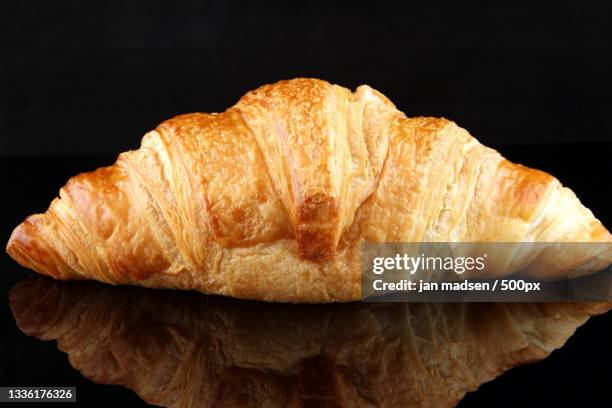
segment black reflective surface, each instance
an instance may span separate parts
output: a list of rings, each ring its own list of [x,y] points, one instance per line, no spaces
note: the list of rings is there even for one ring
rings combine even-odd
[[[564,347],[542,362],[513,369],[465,397],[460,407],[489,406],[606,406],[608,401],[612,355],[609,350],[612,339],[612,313],[593,318],[580,328]],[[107,406],[114,404],[133,406],[145,405],[131,390],[115,385],[98,385],[83,376],[69,364],[66,355],[58,350],[54,341],[41,341],[23,334],[17,327],[8,305],[8,293],[13,286],[29,274],[17,265],[6,254],[0,256],[2,268],[0,313],[2,328],[0,332],[0,386],[53,385],[77,386],[78,406]],[[610,226],[612,222],[609,206],[610,144],[569,144],[565,145],[541,145],[507,148],[500,150],[509,159],[549,171],[571,188],[605,225]],[[3,176],[2,233],[6,241],[12,229],[27,215],[45,210],[48,204],[68,177],[76,173],[112,163],[114,157],[48,157],[3,159],[0,163],[0,172]],[[289,333],[287,321],[297,321],[300,314],[291,317],[295,307],[276,305],[235,306],[236,302],[189,293],[169,293],[168,298],[179,305],[192,302],[216,305],[220,308],[243,309],[250,318],[237,323],[242,335],[235,338],[233,344],[247,344],[254,333],[273,335],[282,340],[283,328]],[[280,348],[272,347],[269,338],[249,351],[259,355],[260,362],[281,355]],[[142,321],[134,327],[132,344],[147,344],[161,339],[142,329]],[[309,379],[330,378],[329,366],[315,359],[309,367]],[[261,331],[261,325],[248,329],[248,321],[257,322],[258,310],[264,308],[273,319],[268,320],[265,333]],[[104,298],[125,296],[126,289],[112,289],[100,287]],[[167,292],[138,289],[141,298],[153,297],[159,299]],[[310,388],[319,390],[323,396],[333,392],[319,384]],[[138,305],[136,300],[124,306],[126,313]],[[274,319],[279,319],[284,325],[273,331]],[[303,348],[306,340],[301,338],[291,343]],[[313,314],[320,325],[325,312]],[[100,333],[93,325],[89,330],[92,337]],[[345,306],[338,309],[369,307],[363,305]],[[194,382],[202,380],[196,375],[190,375]],[[149,336],[147,340],[138,340],[141,335]],[[206,371],[202,368],[195,371],[204,375]],[[102,321],[90,318],[91,324]],[[336,340],[339,346],[348,342]],[[159,349],[160,356],[165,352],[163,347]],[[311,401],[316,401],[316,395],[312,395]]]

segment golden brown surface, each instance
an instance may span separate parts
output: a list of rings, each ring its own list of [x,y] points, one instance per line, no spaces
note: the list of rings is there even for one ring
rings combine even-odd
[[[157,405],[179,407],[452,407],[468,392],[515,366],[540,360],[562,345],[590,315],[601,313],[612,307],[610,303],[519,304],[459,304],[355,303],[340,305],[286,305],[259,303],[181,292],[157,291],[135,288],[116,288],[90,283],[58,282],[43,278],[22,280],[10,293],[11,308],[21,331],[45,340],[57,340],[59,349],[67,353],[71,364],[85,376],[98,383],[121,384],[133,390],[145,401]],[[581,375],[568,369],[567,376]]]
[[[495,151],[483,146],[453,122],[436,118],[407,118],[386,97],[366,85],[353,91],[315,79],[296,79],[262,87],[245,95],[235,106],[220,114],[193,113],[172,118],[144,136],[140,149],[121,154],[114,165],[71,178],[45,213],[33,215],[15,229],[7,245],[7,252],[22,265],[58,279],[93,279],[109,283],[185,289],[269,301],[304,302],[348,301],[360,298],[360,242],[466,241],[471,242],[612,242],[612,236],[574,194],[550,175],[506,161]],[[561,270],[590,260],[591,270],[603,269],[612,262],[612,245],[605,251],[585,251],[582,246],[560,258],[546,259],[546,268],[533,267],[534,275],[554,278]],[[527,262],[543,262],[534,252],[518,259],[508,258],[498,275],[508,274],[525,267]]]

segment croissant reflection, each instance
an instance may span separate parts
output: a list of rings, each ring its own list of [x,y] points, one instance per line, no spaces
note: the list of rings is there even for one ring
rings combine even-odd
[[[24,333],[46,340],[57,339],[59,349],[68,353],[71,364],[85,376],[98,383],[121,384],[135,391],[144,400],[155,405],[218,407],[223,406],[286,407],[319,406],[452,407],[468,392],[514,366],[544,358],[554,349],[560,347],[589,316],[611,309],[610,303],[566,304],[458,304],[357,303],[336,305],[290,305],[268,304],[207,296],[191,292],[176,292],[127,287],[109,287],[94,283],[62,282],[37,277],[24,280],[11,290],[10,302],[17,324]]]

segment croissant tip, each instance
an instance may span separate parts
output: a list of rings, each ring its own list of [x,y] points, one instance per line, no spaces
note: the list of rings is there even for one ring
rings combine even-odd
[[[5,249],[7,253],[14,259],[19,262],[19,252],[18,250],[19,244],[23,239],[23,235],[25,234],[24,229],[24,225],[27,221],[27,218],[25,221],[14,228],[7,242]]]
[[[42,239],[38,230],[38,224],[40,220],[44,215],[36,214],[28,217],[14,229],[6,245],[6,252],[18,263],[22,266],[42,274],[51,276],[56,278],[61,276],[57,267],[57,257],[54,251],[48,245],[45,239]]]

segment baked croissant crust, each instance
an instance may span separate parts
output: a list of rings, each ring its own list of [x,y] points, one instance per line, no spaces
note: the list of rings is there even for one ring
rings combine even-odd
[[[93,279],[108,283],[187,289],[267,301],[306,302],[346,301],[360,299],[360,242],[612,242],[612,236],[572,192],[549,174],[508,162],[497,152],[478,143],[468,132],[447,119],[404,116],[385,96],[365,85],[354,91],[316,79],[295,79],[261,87],[244,95],[236,105],[219,114],[198,113],[182,115],[165,122],[144,136],[140,149],[120,154],[114,165],[72,177],[45,213],[30,216],[14,230],[6,251],[22,265],[58,279]],[[554,277],[571,262],[589,262],[593,270],[603,269],[612,262],[612,250],[587,251],[582,246],[536,270],[539,277]]]
[[[125,385],[149,403],[162,406],[183,407],[403,407],[438,408],[453,407],[468,392],[515,366],[541,360],[562,345],[588,317],[610,309],[612,303],[417,303],[352,303],[340,305],[281,305],[205,296],[194,293],[145,290],[141,288],[115,288],[88,282],[56,282],[42,277],[21,281],[10,293],[11,308],[21,331],[45,340],[57,340],[58,348],[67,353],[71,364],[85,376],[96,383]],[[569,369],[565,375],[582,375]]]

